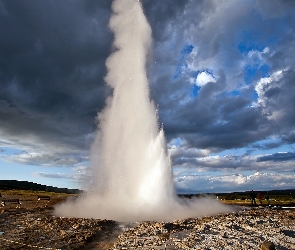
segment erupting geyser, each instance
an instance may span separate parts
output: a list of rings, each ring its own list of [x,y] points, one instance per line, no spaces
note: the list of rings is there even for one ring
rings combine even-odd
[[[185,201],[177,197],[174,187],[170,162],[166,148],[166,143],[163,130],[159,129],[156,110],[154,104],[150,101],[148,83],[146,72],[146,57],[151,44],[151,29],[143,13],[139,0],[114,0],[112,7],[113,13],[109,25],[114,34],[114,46],[115,52],[110,55],[106,62],[108,73],[105,79],[108,85],[113,88],[113,96],[107,100],[106,108],[98,115],[100,128],[97,134],[91,152],[92,180],[93,184],[90,190],[74,202],[66,202],[56,207],[55,214],[60,216],[75,217],[86,217],[124,221],[159,220],[170,220],[200,216],[229,211],[228,207],[208,198]]]

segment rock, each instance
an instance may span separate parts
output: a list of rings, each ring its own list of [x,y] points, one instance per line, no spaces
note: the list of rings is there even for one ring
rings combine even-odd
[[[275,246],[273,242],[269,241],[264,241],[261,245],[261,250],[275,250]]]
[[[169,249],[258,249],[264,250],[279,249],[295,249],[295,210],[290,210],[243,208],[239,212],[203,217],[177,220],[169,222],[159,222],[151,221],[131,223],[116,223],[112,221],[82,218],[60,218],[52,215],[52,210],[35,207],[31,203],[29,208],[22,205],[26,210],[21,213],[6,207],[4,211],[0,206],[0,216],[5,217],[0,220],[0,250],[23,249],[34,249],[31,247],[42,249],[80,249]],[[261,241],[262,234],[271,236],[271,242],[268,243]]]
[[[225,231],[221,234],[223,238],[228,238],[228,233]]]
[[[170,237],[170,233],[161,233],[163,234],[159,234],[158,237],[162,240],[168,240]]]
[[[5,218],[9,216],[9,213],[3,212],[4,213],[0,213],[0,219],[1,219]]]
[[[66,231],[64,230],[60,230],[60,235],[63,239],[66,235]]]
[[[173,230],[180,230],[181,226],[180,224],[170,223],[166,223],[165,225],[164,223],[164,227],[163,225],[164,229],[165,229],[169,232]]]

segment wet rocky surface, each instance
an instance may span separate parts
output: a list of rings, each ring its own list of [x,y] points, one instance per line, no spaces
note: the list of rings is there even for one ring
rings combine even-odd
[[[116,222],[108,220],[104,220],[81,218],[69,218],[57,217],[53,215],[54,205],[65,200],[67,196],[55,196],[48,200],[39,200],[37,195],[32,196],[16,195],[2,195],[0,199],[5,200],[18,198],[21,204],[7,202],[7,204],[0,206],[0,250],[21,249],[105,249],[109,249],[121,231]]]
[[[295,210],[283,210],[264,208],[259,208],[243,209],[238,212],[207,217],[191,219],[180,220],[168,223],[150,222],[144,222],[132,229],[120,234],[112,249],[205,249],[260,249],[262,244],[267,241],[272,242],[276,249],[286,250],[287,249],[295,249]]]
[[[108,249],[221,249],[260,249],[265,241],[264,247],[273,244],[277,250],[295,249],[295,211],[291,209],[274,209],[262,207],[249,208],[245,207],[236,212],[200,218],[193,218],[168,222],[155,222],[151,221],[130,223],[122,223],[106,220],[79,218],[65,218],[53,216],[53,205],[63,199],[44,201],[39,201],[35,198],[30,197],[22,198],[22,204],[10,204],[0,207],[0,250],[21,249],[97,249],[101,250]]]

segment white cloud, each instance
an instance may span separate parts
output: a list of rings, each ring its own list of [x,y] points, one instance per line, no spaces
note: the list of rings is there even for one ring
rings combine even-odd
[[[0,149],[2,149],[0,156],[0,159],[6,162],[14,163],[18,163],[26,165],[32,165],[54,167],[74,167],[79,166],[88,160],[87,154],[83,151],[60,146],[53,147],[53,145],[47,144],[48,145],[40,144],[35,143],[34,139],[29,142],[29,140],[20,141],[18,140],[8,140],[2,139],[0,142]]]
[[[283,161],[269,160],[263,160],[265,156],[269,154],[246,155],[238,155],[228,154],[223,156],[217,155],[210,155],[209,156],[210,152],[205,150],[195,149],[192,148],[188,150],[179,148],[174,148],[171,152],[173,168],[177,169],[181,169],[184,171],[204,172],[209,171],[215,172],[218,171],[240,171],[241,173],[244,171],[271,171],[275,172],[279,169],[280,171],[291,172],[294,170],[294,162],[290,160]]]
[[[272,73],[270,77],[265,77],[260,79],[257,83],[255,87],[255,89],[257,93],[259,98],[258,101],[259,103],[263,103],[265,102],[267,98],[264,97],[266,91],[272,87],[278,86],[282,85],[278,82],[283,76],[283,71],[281,70],[279,70],[273,73]]]
[[[202,157],[208,156],[210,154],[210,150],[204,149],[199,149],[193,148],[185,149],[181,147],[172,147],[169,151],[172,158],[183,157],[187,157],[191,158]]]
[[[180,174],[175,176],[175,181],[177,190],[181,192],[185,190],[192,193],[205,192],[229,192],[251,190],[265,190],[282,189],[293,188],[295,183],[295,175],[289,174],[282,174],[274,172],[267,173],[265,172],[257,172],[253,174],[242,174],[232,173],[224,175],[211,176],[215,174],[208,172],[207,175],[182,175]]]
[[[69,169],[68,168],[66,173],[62,172],[64,170],[60,168],[61,172],[34,172],[33,175],[36,176],[48,179],[60,179],[63,181],[70,181],[71,185],[75,185],[72,187],[78,188],[84,190],[88,188],[91,183],[91,180],[90,167],[85,165],[78,165],[80,166],[75,166]]]
[[[248,52],[248,57],[250,58],[258,60],[256,59],[258,59],[262,61],[264,61],[263,55],[264,57],[264,55],[269,53],[270,51],[269,47],[265,47],[262,52],[257,50],[252,50]],[[260,62],[260,64],[263,63],[265,62]]]
[[[74,177],[72,175],[63,173],[47,173],[41,172],[37,172],[33,174],[36,176],[50,178],[58,179],[62,178],[60,179],[74,179]]]
[[[88,161],[88,153],[84,150],[66,145],[60,144],[54,144],[51,142],[45,141],[41,141],[39,137],[33,134],[11,135],[11,136],[6,134],[0,130],[0,136],[2,136],[0,143],[0,148],[5,149],[0,156],[0,159],[6,162],[17,163],[28,165],[49,166],[56,167],[75,167],[80,165],[84,162]]]
[[[272,109],[272,106],[268,104],[271,100],[267,95],[268,91],[276,88],[278,89],[282,87],[283,83],[282,79],[284,75],[284,70],[278,70],[273,73],[268,77],[261,78],[257,83],[255,87],[255,91],[257,92],[258,97],[257,102],[255,102],[253,106],[259,106],[263,108],[263,112],[264,114],[268,114],[268,119],[271,120],[279,120],[283,118],[284,114],[285,113],[280,110],[276,110]]]
[[[199,74],[198,75],[196,79],[196,85],[200,87],[204,86],[205,85],[210,82],[216,82],[216,79],[210,74],[204,71]]]
[[[26,152],[22,152],[20,153],[16,153],[12,155],[3,155],[2,158],[3,161],[18,163],[31,165],[48,166],[70,167],[76,166],[78,164],[85,161],[87,160],[76,156],[72,155],[68,155],[54,154],[52,155],[47,153],[37,152],[32,152],[28,153]]]

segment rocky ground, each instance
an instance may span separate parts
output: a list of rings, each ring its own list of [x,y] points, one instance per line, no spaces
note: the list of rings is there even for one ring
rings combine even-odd
[[[60,218],[52,215],[52,205],[63,199],[57,197],[48,201],[38,201],[37,197],[21,197],[22,204],[7,204],[0,208],[0,250],[23,249],[97,249],[101,250],[108,249],[212,249],[260,249],[262,243],[268,240],[274,244],[277,250],[295,249],[295,210],[291,209],[268,208],[260,207],[251,208],[247,207],[241,208],[238,212],[205,217],[181,220],[170,222],[152,222],[120,223],[112,221],[94,219],[72,218]],[[14,194],[13,198],[18,197]]]
[[[295,249],[295,212],[292,210],[285,210],[258,208],[252,209],[243,209],[238,212],[201,218],[180,220],[169,223],[149,222],[144,222],[120,234],[114,245],[111,249],[212,249],[260,249],[261,244],[266,241],[273,242],[277,250]]]

